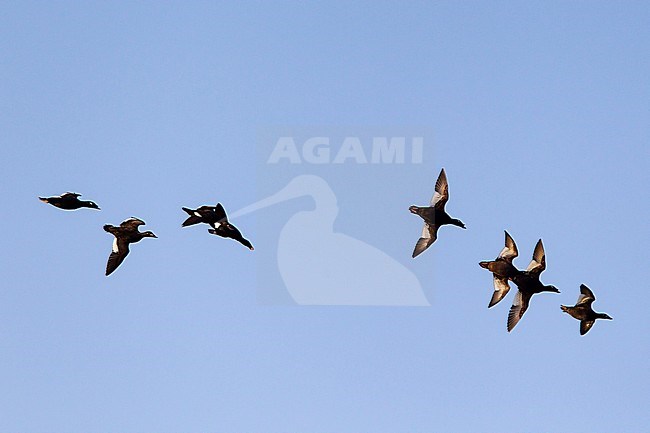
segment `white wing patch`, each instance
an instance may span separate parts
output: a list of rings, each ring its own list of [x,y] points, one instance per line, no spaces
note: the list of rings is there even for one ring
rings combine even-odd
[[[433,206],[443,198],[443,196],[439,193],[436,190],[430,201],[430,205]]]
[[[508,280],[497,276],[496,274],[493,274],[494,291],[488,307],[489,308],[495,305],[503,299],[509,291],[510,287],[508,283]]]
[[[425,223],[422,230],[421,237],[422,238],[426,239],[430,239],[431,237],[431,233],[430,233],[428,224]]]
[[[118,253],[119,251],[118,246],[118,242],[117,238],[115,238],[113,243],[112,250],[114,253]]]
[[[194,215],[198,217],[201,217],[201,214],[198,212],[194,212]]]
[[[499,277],[495,274],[493,274],[493,280],[494,290],[498,292],[504,292],[504,296],[510,289],[507,278],[503,278]]]

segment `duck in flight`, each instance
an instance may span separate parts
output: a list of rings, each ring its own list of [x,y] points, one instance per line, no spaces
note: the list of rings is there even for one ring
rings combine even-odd
[[[75,210],[83,207],[88,208],[100,210],[99,206],[92,201],[83,201],[78,199],[81,195],[81,194],[69,192],[64,193],[59,196],[45,197],[38,197],[40,201],[50,204],[58,208],[65,210]]]
[[[449,199],[448,184],[445,172],[443,167],[439,175],[435,185],[435,191],[428,207],[419,207],[414,205],[409,207],[410,212],[419,215],[425,222],[420,239],[418,241],[411,257],[415,258],[433,244],[437,238],[438,229],[443,225],[455,225],[464,229],[466,228],[463,222],[458,219],[450,217],[445,210],[445,205]]]
[[[574,318],[580,321],[580,335],[585,335],[591,328],[597,319],[614,320],[608,314],[595,312],[592,308],[592,304],[595,300],[595,297],[592,291],[585,285],[581,283],[580,290],[581,294],[580,294],[576,303],[574,306],[567,306],[561,305],[561,310],[567,313]]]
[[[237,228],[228,221],[225,210],[219,202],[214,210],[216,218],[216,222],[210,224],[213,228],[208,230],[209,233],[222,237],[234,239],[251,250],[255,250],[249,240],[245,239]]]
[[[505,233],[505,246],[494,261],[482,261],[478,264],[483,268],[487,269],[493,273],[493,277],[494,291],[490,302],[488,308],[492,307],[502,300],[510,290],[508,280],[511,280],[521,272],[516,269],[512,262],[518,255],[517,247],[513,239],[506,230]]]
[[[541,238],[537,243],[534,251],[532,260],[525,271],[518,272],[513,276],[512,281],[518,286],[518,291],[508,314],[507,327],[509,333],[517,324],[527,309],[532,295],[543,292],[548,292],[561,293],[556,287],[551,285],[545,285],[539,280],[540,275],[546,267],[545,253]]]
[[[146,223],[139,218],[132,217],[122,222],[118,227],[107,224],[103,226],[104,230],[116,236],[113,243],[112,251],[109,257],[106,268],[106,276],[110,275],[124,260],[129,253],[129,244],[138,242],[146,237],[158,238],[152,231],[139,232],[138,227]]]

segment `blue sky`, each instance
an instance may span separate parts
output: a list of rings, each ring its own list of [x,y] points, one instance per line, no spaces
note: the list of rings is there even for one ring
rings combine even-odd
[[[643,431],[650,422],[644,402],[650,391],[647,336],[650,329],[646,256],[649,170],[650,8],[643,2],[447,2],[306,4],[295,2],[137,2],[2,2],[0,90],[4,247],[0,253],[0,384],[0,430],[4,432],[359,432],[433,431],[576,432]],[[273,236],[259,230],[311,204],[305,198],[249,214],[236,221],[257,251],[208,235],[204,228],[179,228],[185,216],[179,207],[223,202],[229,212],[260,200],[260,132],[270,127],[292,129],[429,131],[422,165],[320,168],[340,197],[336,229],[385,251],[417,275],[432,306],[411,308],[266,305],[259,298],[274,283],[257,271]],[[514,237],[521,253],[515,264],[525,268],[538,237],[544,239],[548,266],[541,279],[563,293],[535,295],[529,310],[511,334],[504,329],[511,296],[488,311],[492,277],[477,262],[495,257],[502,246],[504,228]],[[422,226],[407,206],[428,202],[440,167],[446,168],[450,185],[449,212],[467,223],[468,230],[442,227],[437,243],[414,261],[409,257]],[[100,227],[134,215],[144,219],[160,239],[143,239],[113,276],[102,275],[112,240]],[[598,322],[587,336],[579,337],[578,322],[560,312],[559,304],[574,304],[582,282],[594,289],[595,310],[609,313],[615,320]],[[98,203],[103,211],[60,212],[35,198],[73,190]]]

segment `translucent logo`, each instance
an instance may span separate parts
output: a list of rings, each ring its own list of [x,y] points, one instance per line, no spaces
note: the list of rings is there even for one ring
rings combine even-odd
[[[383,212],[390,205],[406,219],[410,218],[407,204],[409,200],[391,202],[391,196],[400,197],[398,184],[407,180],[414,167],[421,169],[425,150],[425,135],[420,130],[415,134],[381,134],[377,131],[323,128],[284,129],[268,130],[259,137],[257,170],[259,199],[248,206],[233,213],[231,219],[254,213],[257,223],[256,244],[258,299],[265,304],[392,306],[429,306],[429,301],[417,276],[410,267],[412,263],[410,255],[413,239],[408,239],[406,248],[396,245],[381,235],[382,230],[390,230],[390,212]],[[380,201],[384,189],[384,202]]]
[[[338,148],[333,144],[330,137],[320,136],[309,137],[298,145],[294,136],[281,136],[277,141],[267,161],[268,164],[278,164],[284,160],[292,164],[308,163],[313,164],[341,164],[345,163],[368,164],[403,164],[407,161],[406,156],[409,149],[411,163],[416,164],[422,163],[423,137],[410,137],[410,145],[407,150],[407,137],[401,136],[393,137],[375,136],[368,140],[370,145],[364,146],[359,136],[347,136],[343,138]]]

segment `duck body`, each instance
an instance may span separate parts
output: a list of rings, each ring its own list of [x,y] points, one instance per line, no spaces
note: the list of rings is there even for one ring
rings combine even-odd
[[[479,262],[480,266],[501,277],[507,278],[511,280],[517,275],[521,273],[512,263],[502,258],[497,258],[492,261],[487,261]]]
[[[499,257],[491,261],[479,262],[480,266],[495,274],[512,279],[519,271],[512,263]]]
[[[419,215],[426,223],[433,226],[434,225],[439,227],[445,225],[455,225],[462,228],[466,228],[462,221],[451,217],[444,209],[436,208],[435,206],[425,207],[412,206],[408,209],[413,213]]]
[[[512,281],[516,284],[519,290],[528,293],[532,294],[536,294],[544,292],[553,292],[560,293],[554,286],[549,286],[542,283],[539,278],[540,275],[526,271],[517,271],[517,273],[512,277]]]
[[[129,245],[138,242],[146,237],[158,238],[152,231],[139,232],[138,227],[146,223],[138,218],[132,217],[122,222],[120,226],[104,225],[103,228],[106,232],[113,234],[115,237],[112,250],[107,263],[105,276],[109,276],[123,261],[130,251]]]
[[[613,320],[608,314],[595,312],[591,306],[595,299],[593,292],[585,285],[583,283],[580,287],[581,293],[575,305],[573,306],[569,306],[561,305],[561,310],[567,313],[574,318],[580,321],[580,335],[585,335],[591,328],[597,319]]]
[[[85,201],[77,199],[82,194],[67,192],[59,196],[45,197],[39,197],[39,200],[45,203],[47,203],[64,210],[75,210],[81,208],[89,208],[93,209],[100,210],[99,206],[92,201]]]
[[[439,228],[444,225],[455,225],[464,229],[466,228],[463,222],[458,219],[452,218],[445,210],[445,205],[449,199],[448,184],[444,167],[440,173],[436,182],[433,196],[430,202],[430,206],[422,207],[413,205],[409,207],[409,211],[414,214],[419,215],[425,222],[420,239],[419,239],[411,256],[415,258],[433,244],[437,238],[437,233]]]

